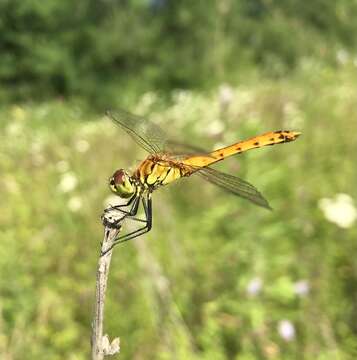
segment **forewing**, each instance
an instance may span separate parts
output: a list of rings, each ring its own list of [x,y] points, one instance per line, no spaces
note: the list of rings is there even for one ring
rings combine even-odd
[[[259,206],[269,209],[271,209],[266,199],[262,195],[254,186],[247,182],[237,177],[221,172],[209,167],[205,167],[198,170],[194,173],[202,178],[232,193],[248,200]]]
[[[134,140],[136,142],[148,152],[156,154],[159,153],[165,153],[175,159],[181,159],[189,155],[189,156],[201,154],[207,154],[207,151],[195,146],[179,142],[169,139],[167,135],[160,127],[143,117],[135,115],[121,109],[118,109],[114,111],[109,110],[105,113],[110,119],[128,133]]]
[[[158,126],[154,124],[145,118],[140,116],[134,115],[124,110],[120,109],[116,109],[115,111],[107,111],[106,115],[123,129],[141,146],[150,153],[158,153],[163,152],[166,146],[167,137],[164,131]]]
[[[186,143],[183,143],[169,139],[169,140],[166,141],[166,148],[168,151],[178,155],[179,154],[185,154],[189,155],[196,154],[207,154],[208,152],[207,150],[203,149],[202,148],[195,145],[191,145]]]

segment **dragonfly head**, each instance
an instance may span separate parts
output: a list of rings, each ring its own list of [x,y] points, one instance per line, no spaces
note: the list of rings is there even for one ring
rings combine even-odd
[[[118,169],[109,180],[109,184],[111,191],[115,193],[117,195],[122,198],[129,198],[133,196],[135,194],[136,190],[136,186],[132,179],[126,171],[122,169]]]

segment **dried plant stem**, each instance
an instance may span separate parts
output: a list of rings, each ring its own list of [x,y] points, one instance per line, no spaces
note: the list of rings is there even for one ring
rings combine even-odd
[[[116,229],[105,227],[104,233],[104,237],[101,248],[101,254],[105,253],[105,255],[99,257],[96,278],[96,290],[95,297],[94,316],[92,324],[92,360],[103,360],[105,355],[113,355],[120,352],[119,338],[116,338],[110,343],[108,335],[103,335],[104,312],[105,298],[110,265],[112,253],[112,250],[106,252],[112,245],[120,229]]]

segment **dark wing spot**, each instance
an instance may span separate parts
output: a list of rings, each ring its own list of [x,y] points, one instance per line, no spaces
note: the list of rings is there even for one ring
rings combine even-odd
[[[236,150],[241,151],[242,150],[241,147],[237,147]]]
[[[275,139],[274,138],[270,138],[270,141],[274,141]]]
[[[224,155],[224,153],[222,152],[218,155],[221,157],[225,156]]]
[[[273,133],[277,134],[281,134],[282,132],[282,130],[278,130],[280,131],[276,131]]]
[[[285,139],[285,137],[282,133],[279,137],[279,139]]]
[[[254,145],[254,146],[258,146],[259,144],[259,142],[255,142]]]

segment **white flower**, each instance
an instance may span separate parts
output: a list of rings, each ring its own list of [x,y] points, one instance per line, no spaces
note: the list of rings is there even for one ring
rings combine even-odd
[[[224,129],[224,125],[222,121],[218,120],[216,120],[209,123],[205,130],[208,135],[215,136],[221,134]]]
[[[288,320],[281,320],[278,324],[278,332],[281,337],[282,338],[286,341],[290,341],[294,339],[295,337],[295,328],[293,324]]]
[[[77,151],[81,153],[84,153],[88,151],[90,147],[90,145],[88,141],[81,139],[77,141],[75,145]]]
[[[262,284],[263,284],[262,280],[260,278],[256,277],[256,278],[251,279],[246,288],[246,290],[247,294],[251,296],[255,296],[259,294],[262,288]]]
[[[70,199],[67,204],[69,209],[73,212],[75,212],[79,211],[82,207],[82,199],[80,197],[76,196],[75,196],[71,198]]]
[[[98,133],[102,133],[112,129],[112,124],[113,123],[108,120],[107,116],[103,116],[102,118],[97,121],[94,121],[83,123],[79,129],[79,134],[82,136],[90,136]]]
[[[56,167],[58,171],[63,173],[69,170],[69,164],[66,160],[62,160],[58,162],[57,161]]]
[[[178,89],[173,92],[173,100],[177,103],[184,103],[188,101],[191,98],[192,94],[189,90]]]
[[[22,125],[21,123],[12,121],[7,125],[6,130],[5,130],[8,135],[14,136],[19,135],[22,131]]]
[[[45,161],[45,157],[43,153],[44,144],[43,140],[39,137],[38,138],[34,140],[30,146],[30,149],[29,149],[32,156],[32,161],[35,166],[39,166],[43,165]]]
[[[147,109],[151,107],[156,101],[157,103],[157,94],[154,92],[147,92],[143,94],[139,102],[138,108],[143,109]]]
[[[78,183],[78,180],[75,174],[71,172],[66,172],[68,173],[63,174],[59,184],[58,183],[58,188],[60,192],[66,193],[71,191],[75,189]]]
[[[353,199],[349,195],[341,193],[336,195],[334,199],[328,198],[323,198],[319,200],[318,206],[322,211],[326,219],[331,222],[342,228],[347,228],[351,227],[357,218],[357,211],[353,203]]]
[[[226,107],[232,102],[234,95],[233,89],[227,84],[222,84],[219,88],[219,102],[221,107],[224,108]]]
[[[297,281],[294,285],[294,291],[296,295],[302,297],[306,296],[309,292],[310,291],[310,287],[308,281],[306,280],[299,280],[301,281]]]
[[[11,193],[16,194],[20,193],[20,187],[14,176],[8,175],[3,175],[2,181],[5,186],[5,189]]]
[[[340,64],[344,65],[348,62],[349,58],[349,56],[348,52],[344,49],[340,49],[339,51],[338,49],[336,56],[337,60]]]

